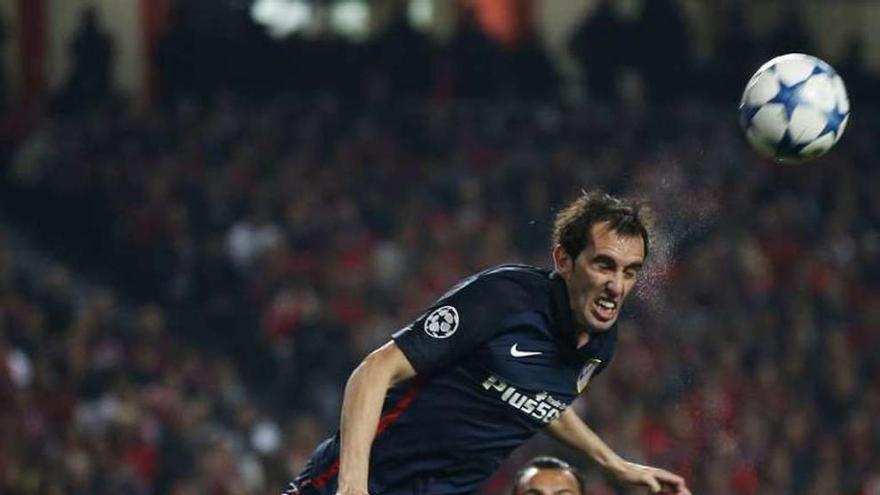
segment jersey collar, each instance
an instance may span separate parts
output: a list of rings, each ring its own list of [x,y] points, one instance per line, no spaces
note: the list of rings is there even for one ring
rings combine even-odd
[[[566,283],[560,274],[553,270],[550,274],[551,296],[554,327],[559,338],[565,345],[565,349],[573,349],[576,344],[576,336],[570,306]]]

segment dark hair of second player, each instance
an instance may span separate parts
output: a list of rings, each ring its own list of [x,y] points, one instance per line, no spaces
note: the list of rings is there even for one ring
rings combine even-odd
[[[541,456],[532,459],[516,474],[514,485],[512,489],[512,495],[523,495],[530,493],[528,489],[524,489],[521,493],[520,488],[523,488],[524,477],[533,469],[542,470],[553,470],[566,472],[571,474],[577,482],[578,492],[574,495],[585,495],[585,484],[582,477],[570,464],[555,457],[547,456]]]

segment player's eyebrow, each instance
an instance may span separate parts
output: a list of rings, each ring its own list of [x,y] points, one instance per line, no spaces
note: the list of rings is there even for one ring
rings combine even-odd
[[[602,262],[617,265],[617,261],[611,256],[606,254],[598,253],[594,255],[592,260],[595,262]]]
[[[612,266],[617,266],[618,264],[617,260],[613,257],[609,255],[601,253],[597,253],[592,260],[594,262],[598,262],[610,264]],[[634,270],[639,271],[643,268],[644,262],[642,261],[636,261],[624,266],[624,270]]]

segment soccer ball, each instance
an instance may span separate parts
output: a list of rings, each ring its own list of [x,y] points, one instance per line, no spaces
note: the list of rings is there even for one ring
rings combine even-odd
[[[799,163],[819,157],[831,149],[843,133],[849,118],[850,106],[843,80],[830,65],[815,57],[804,54],[788,54],[774,58],[759,68],[749,81],[743,93],[739,108],[740,123],[750,144],[761,154],[782,163]]]

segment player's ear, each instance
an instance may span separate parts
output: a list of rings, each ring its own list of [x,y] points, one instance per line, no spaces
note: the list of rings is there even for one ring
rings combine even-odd
[[[552,251],[552,255],[554,263],[554,267],[555,271],[564,276],[566,276],[573,270],[573,261],[571,257],[561,245],[556,245]]]

